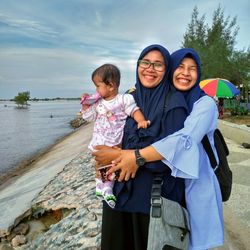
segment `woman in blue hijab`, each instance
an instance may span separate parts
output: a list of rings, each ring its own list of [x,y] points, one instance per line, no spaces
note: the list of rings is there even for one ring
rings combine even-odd
[[[163,174],[164,184],[162,188],[162,193],[164,197],[178,202],[183,205],[185,192],[184,179],[171,176],[171,172],[162,161],[157,161],[148,163],[138,170],[135,177],[125,181],[115,183],[113,191],[117,199],[116,205],[115,209],[111,209],[104,201],[103,209],[102,228],[102,238],[101,249],[104,250],[130,249],[143,250],[147,248],[147,242],[152,182],[156,171]],[[165,107],[166,97],[170,90],[169,78],[170,66],[170,54],[163,46],[157,45],[152,45],[145,48],[141,53],[137,62],[137,68],[135,89],[132,93],[137,103],[147,120],[150,120],[150,126],[146,129],[137,129],[137,125],[134,120],[129,118],[126,123],[124,130],[124,137],[122,145],[122,149],[140,149],[149,145],[169,135],[182,128],[187,114],[187,107],[184,98],[179,92],[175,91],[172,95],[173,99],[180,100],[177,102],[170,101],[168,107]],[[104,150],[105,160],[97,160],[103,164],[110,163],[110,157],[108,152]],[[131,177],[127,174],[126,178]]]
[[[218,111],[214,100],[210,97],[205,95],[199,86],[201,71],[201,66],[198,54],[192,49],[179,49],[171,55],[171,89],[177,90],[185,99],[187,111],[184,127],[178,131],[154,143],[150,146],[142,149],[139,152],[146,162],[161,160],[167,168],[171,169],[171,175],[185,180],[185,195],[186,205],[189,215],[191,231],[189,249],[202,250],[213,248],[223,245],[224,239],[224,231],[222,207],[222,201],[220,189],[216,176],[210,164],[209,159],[201,143],[202,138],[207,135],[216,157],[217,155],[214,146],[213,135],[214,131],[217,126]],[[134,152],[131,150],[122,150],[120,157],[116,160],[117,164],[111,171],[121,170],[121,172],[128,171],[127,166],[131,168],[136,166]],[[136,175],[130,172],[130,176],[137,176],[137,170]],[[124,178],[124,172],[120,179]]]

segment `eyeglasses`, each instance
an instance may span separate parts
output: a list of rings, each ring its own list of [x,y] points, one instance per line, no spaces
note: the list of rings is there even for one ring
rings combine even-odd
[[[155,62],[153,63],[146,60],[140,60],[139,59],[138,64],[141,68],[147,69],[151,67],[152,64],[154,70],[161,72],[164,71],[165,67],[165,65],[163,63],[159,62]]]

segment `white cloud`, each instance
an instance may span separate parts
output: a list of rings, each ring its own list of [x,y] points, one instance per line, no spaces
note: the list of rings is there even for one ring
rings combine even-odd
[[[34,37],[41,36],[47,36],[56,37],[59,33],[56,31],[47,26],[43,25],[37,21],[25,19],[17,19],[6,16],[0,13],[0,23],[5,24],[10,30],[13,29],[19,32],[24,32],[29,36],[36,36]]]
[[[53,92],[67,95],[70,87],[71,93],[77,95],[82,89],[86,92],[91,85],[91,74],[94,69],[104,63],[110,62],[116,64],[121,70],[122,75],[121,86],[124,90],[134,84],[136,61],[142,49],[152,43],[158,43],[167,47],[170,52],[180,47],[187,26],[191,19],[192,10],[196,4],[201,15],[206,13],[206,22],[211,23],[213,11],[220,5],[216,0],[204,1],[195,0],[174,2],[162,0],[154,1],[144,0],[122,1],[108,0],[110,1],[72,0],[65,1],[57,0],[30,1],[30,0],[17,1],[1,0],[0,7],[0,98],[7,98],[17,87],[26,84],[39,94],[47,93],[53,95]],[[225,16],[238,16],[237,22],[240,28],[237,44],[240,49],[249,45],[248,25],[249,21],[249,2],[245,0],[234,1],[230,0],[220,0],[221,6],[225,12]]]

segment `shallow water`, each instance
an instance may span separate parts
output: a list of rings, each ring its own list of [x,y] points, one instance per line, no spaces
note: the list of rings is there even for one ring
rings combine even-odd
[[[0,175],[16,168],[20,162],[34,155],[40,151],[55,143],[57,140],[73,131],[69,123],[76,115],[80,108],[79,101],[67,101],[49,101],[29,102],[31,105],[26,109],[17,109],[15,103],[10,101],[0,102]]]

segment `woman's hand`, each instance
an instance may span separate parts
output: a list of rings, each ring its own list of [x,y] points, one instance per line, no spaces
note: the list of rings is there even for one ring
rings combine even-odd
[[[99,146],[97,146],[93,149],[95,149],[92,154],[95,158],[95,159],[99,166],[102,166],[110,164],[112,161],[120,156],[121,149],[117,147],[112,147],[101,145]]]
[[[115,172],[116,171],[120,171],[118,181],[127,181],[131,178],[135,178],[136,173],[139,167],[137,166],[135,156],[134,150],[121,150],[120,152],[120,156],[113,161],[111,162],[115,164],[115,166],[111,167],[111,168],[107,173],[107,174],[111,174]]]

